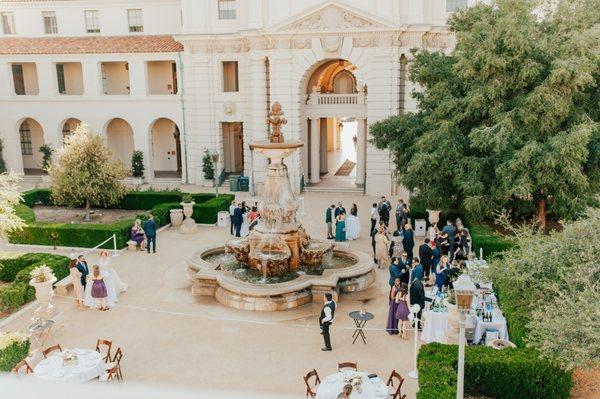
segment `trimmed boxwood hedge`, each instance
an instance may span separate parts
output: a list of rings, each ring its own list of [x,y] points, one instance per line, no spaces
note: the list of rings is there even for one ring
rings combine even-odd
[[[15,208],[17,213],[28,225],[21,230],[10,233],[9,238],[10,243],[58,246],[93,247],[116,233],[117,248],[124,248],[130,237],[130,229],[134,219],[128,219],[108,224],[96,224],[36,222],[34,213],[31,207],[38,205],[52,206],[51,193],[49,189],[36,189],[22,193],[23,201]],[[183,193],[171,191],[165,192],[146,191],[144,192],[128,192],[115,208],[122,209],[141,209],[153,211],[160,227],[169,222],[169,210],[178,206]],[[217,199],[213,194],[207,193],[191,194],[195,202],[193,217],[197,223],[211,224],[216,222],[218,211],[227,210],[230,203],[235,197],[228,194],[220,195]],[[114,244],[110,241],[100,247],[110,249]],[[138,215],[143,220],[146,215]]]
[[[16,341],[12,343],[6,347],[0,350],[0,372],[10,372],[17,364],[28,356],[30,347],[30,342],[28,338],[24,342],[20,342]]]
[[[0,289],[0,308],[3,310],[14,310],[35,298],[35,289],[28,284],[30,279],[29,274],[33,269],[44,264],[52,269],[58,281],[66,277],[69,273],[68,265],[70,260],[67,256],[43,253],[30,253],[11,259],[4,259],[0,261],[0,280],[13,283],[8,286]]]
[[[541,359],[535,350],[524,348],[498,350],[485,346],[468,346],[465,353],[465,395],[492,397],[496,399],[530,399],[534,398],[555,399],[567,399],[573,384],[571,373],[562,370],[547,360]],[[456,386],[458,355],[458,346],[432,343],[421,347],[418,356],[419,388],[417,399],[451,399],[456,397]]]

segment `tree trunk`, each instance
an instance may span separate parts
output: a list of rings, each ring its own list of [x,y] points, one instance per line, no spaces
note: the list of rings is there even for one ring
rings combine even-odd
[[[86,212],[85,217],[85,221],[90,221],[90,203],[89,199],[86,199],[86,203],[85,208]]]
[[[541,198],[536,200],[536,216],[539,226],[542,230],[545,230],[546,226],[546,213],[547,215],[546,206],[546,200]]]

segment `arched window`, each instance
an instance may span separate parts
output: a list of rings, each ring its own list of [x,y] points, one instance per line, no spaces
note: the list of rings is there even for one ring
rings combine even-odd
[[[32,155],[33,153],[30,125],[26,120],[21,125],[19,130],[20,136],[22,155]]]

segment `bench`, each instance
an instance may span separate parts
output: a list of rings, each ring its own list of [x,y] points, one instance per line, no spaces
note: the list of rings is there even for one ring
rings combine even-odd
[[[131,240],[130,239],[127,243],[129,252],[130,251],[136,251],[138,247],[138,245],[135,241]]]
[[[68,296],[68,292],[70,288],[72,288],[73,284],[72,281],[71,276],[66,276],[66,277],[54,284],[54,287],[57,295],[64,296]]]

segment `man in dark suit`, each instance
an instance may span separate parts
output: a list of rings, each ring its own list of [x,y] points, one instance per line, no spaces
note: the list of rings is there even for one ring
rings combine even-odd
[[[78,256],[78,261],[76,265],[76,266],[78,270],[81,274],[80,280],[82,285],[84,289],[85,290],[87,279],[88,274],[89,276],[89,269],[86,261],[83,255]]]
[[[333,214],[335,207],[336,206],[332,204],[331,206],[327,208],[325,217],[325,221],[327,225],[327,238],[329,239],[333,239],[335,238],[333,232]]]
[[[418,313],[417,312],[417,317],[419,321],[418,329],[421,329],[421,320],[422,312],[425,306],[425,301],[431,302],[432,300],[426,297],[424,288],[423,284],[419,278],[413,278],[410,286],[409,293],[411,306],[415,304],[420,305],[420,309]]]
[[[414,241],[414,234],[411,227],[410,223],[405,224],[405,229],[403,235],[403,243],[404,249],[407,253],[408,257],[408,259],[412,259],[413,257]]]
[[[345,214],[346,213],[345,209],[340,201],[339,203],[338,201],[338,206],[335,208],[334,215],[337,219],[337,216],[343,213]]]
[[[329,328],[333,322],[335,313],[336,305],[334,301],[331,293],[327,292],[324,296],[324,304],[319,318],[319,322],[324,340],[325,346],[321,349],[324,351],[332,351]]]
[[[150,247],[152,243],[152,247],[153,253],[156,253],[156,242],[157,226],[151,213],[146,221],[145,221],[143,226],[147,241],[147,252],[150,253]]]
[[[419,256],[420,262],[423,267],[426,280],[429,280],[430,272],[433,260],[433,251],[430,245],[430,239],[425,237],[424,244],[419,246]]]
[[[447,220],[447,224],[441,231],[448,234],[448,242],[449,244],[448,255],[450,263],[452,261],[454,257],[455,245],[456,244],[455,240],[455,236],[457,232],[456,228],[453,224],[451,220]]]
[[[234,212],[233,219],[235,234],[236,237],[240,237],[241,228],[243,221],[243,216],[244,210],[241,203],[240,203]]]

